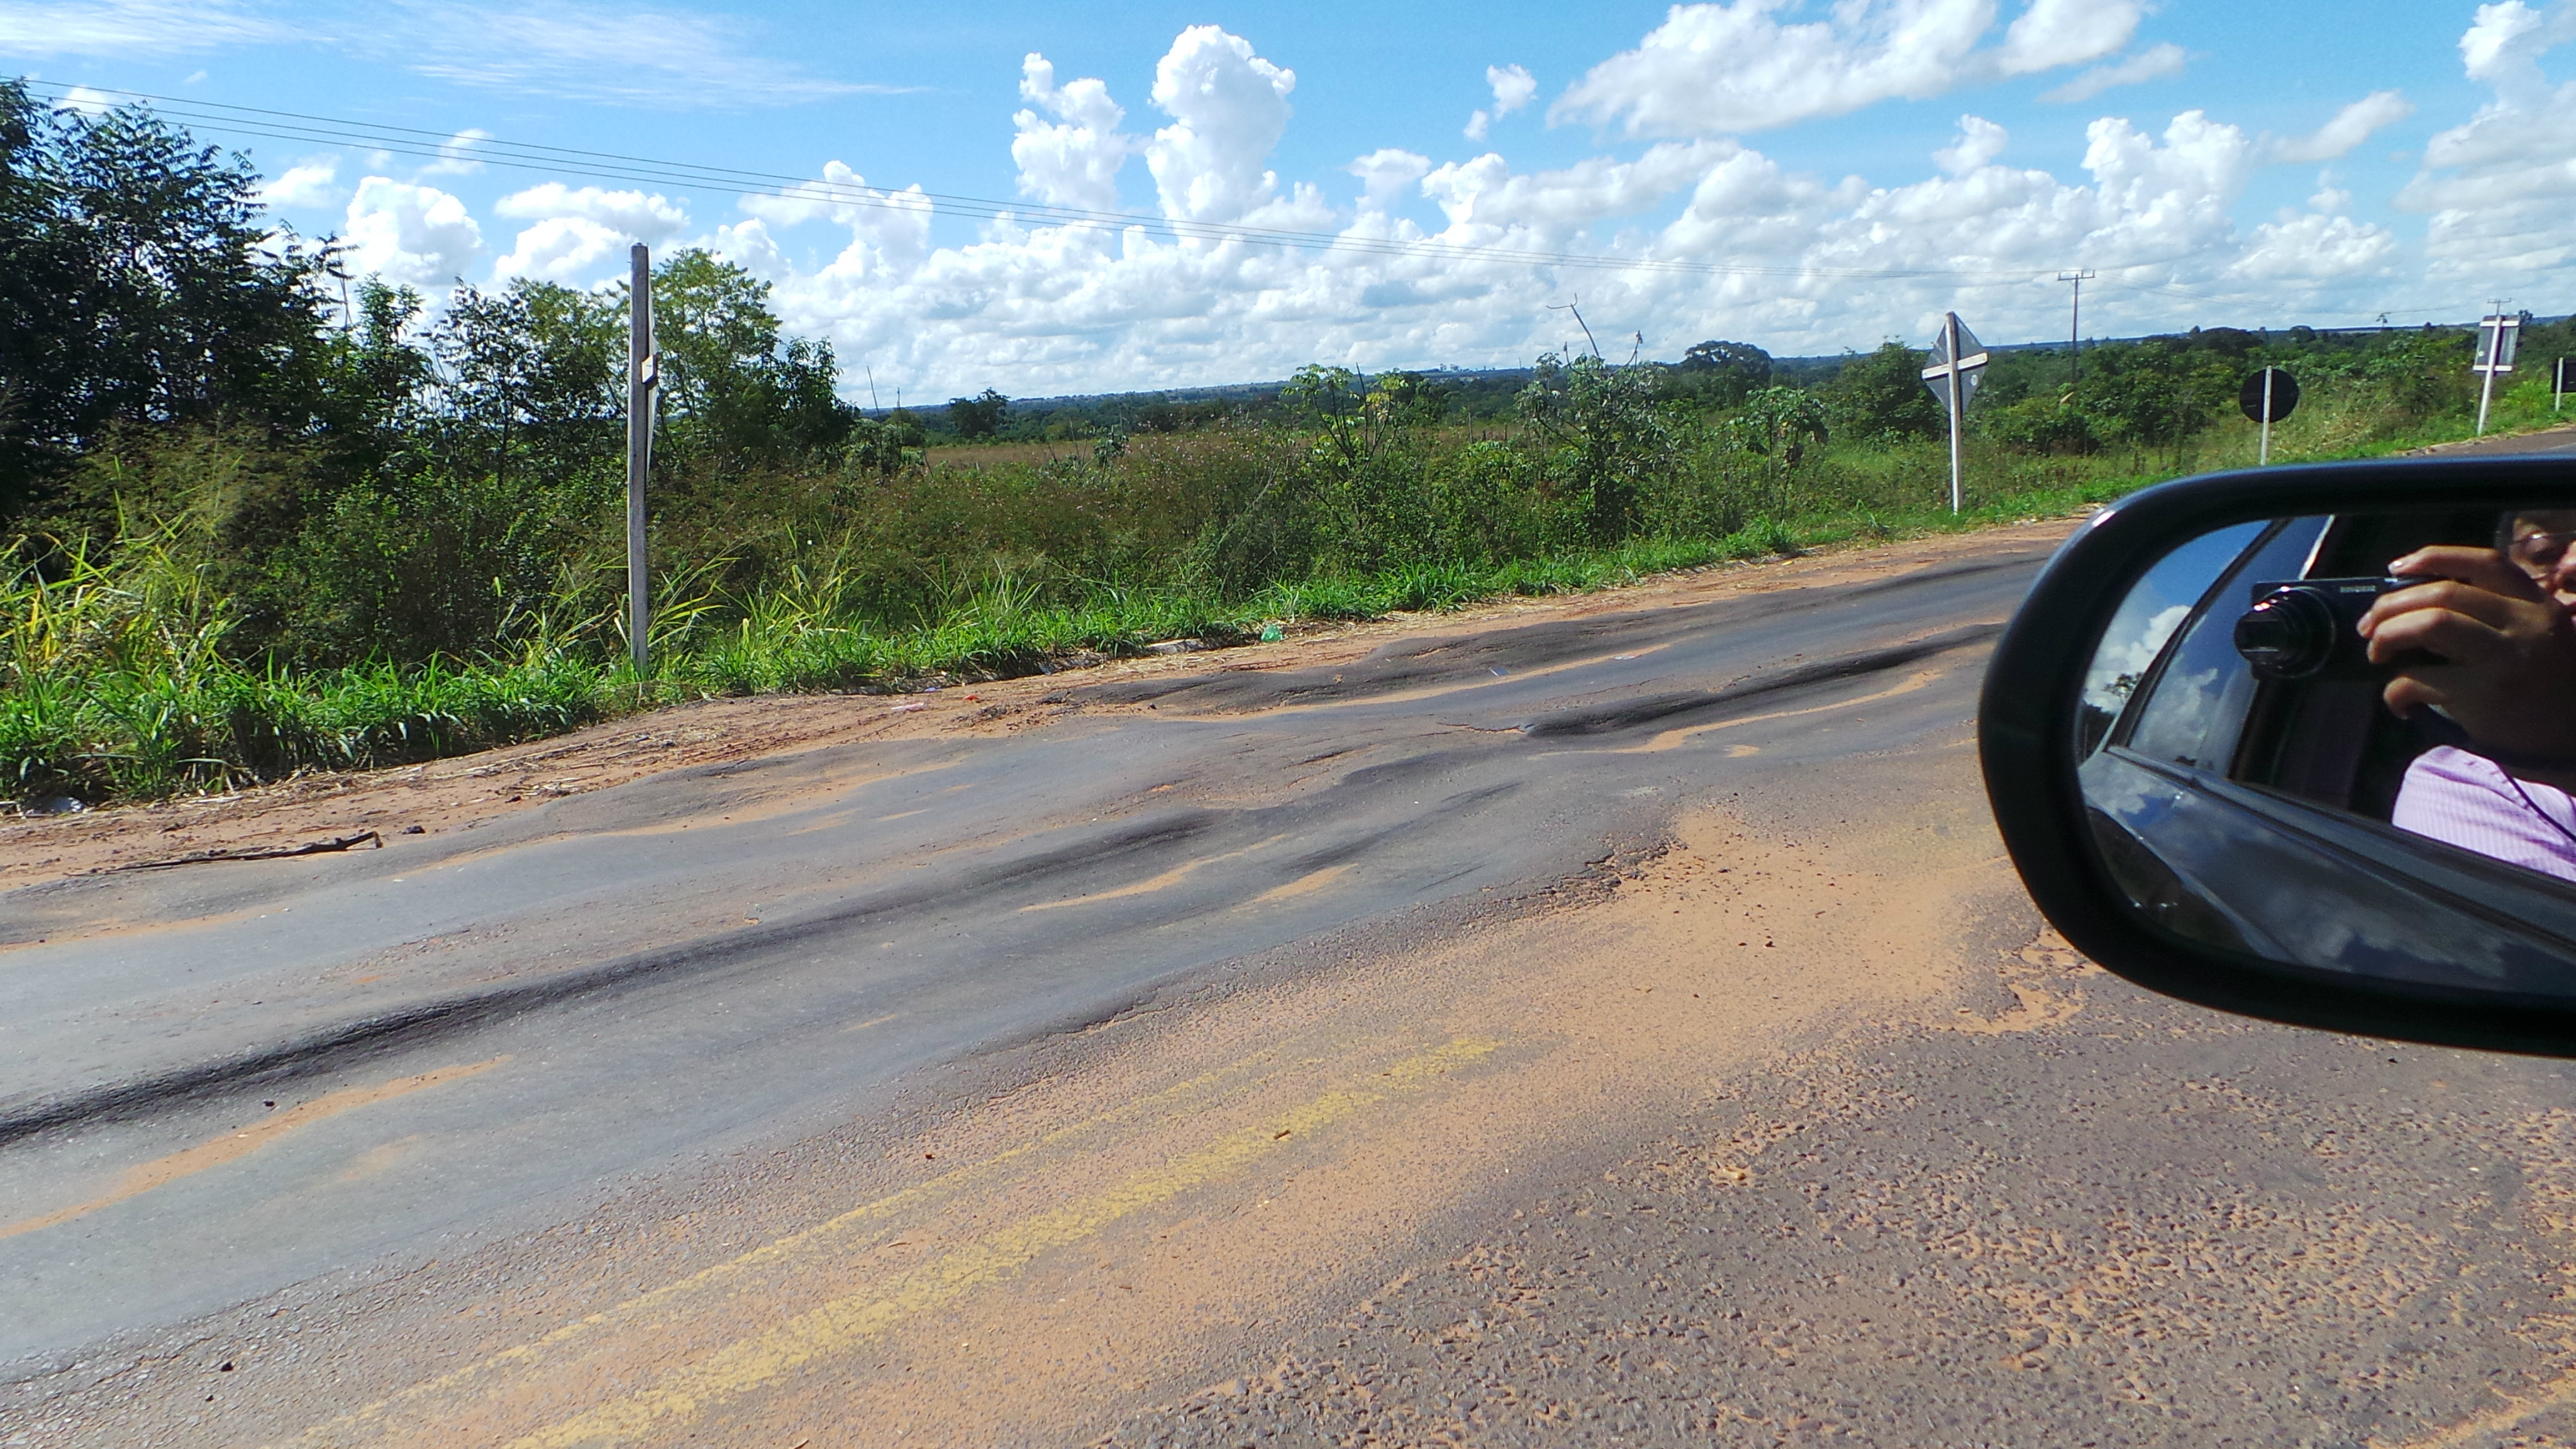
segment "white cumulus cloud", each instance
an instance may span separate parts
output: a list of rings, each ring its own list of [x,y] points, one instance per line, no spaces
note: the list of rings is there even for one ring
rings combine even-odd
[[[1983,168],[2001,154],[2009,141],[2008,131],[2001,125],[1974,115],[1963,115],[1960,119],[1960,138],[1953,146],[1934,153],[1933,159],[1944,171],[1954,176],[1963,176]]]
[[[1209,24],[1186,28],[1158,64],[1151,98],[1175,123],[1157,130],[1144,150],[1167,216],[1220,222],[1238,220],[1274,198],[1277,178],[1264,165],[1286,129],[1295,74],[1256,55],[1248,42]]]
[[[589,281],[612,262],[621,262],[628,247],[637,240],[655,246],[679,234],[689,224],[685,208],[660,195],[590,186],[575,188],[549,182],[502,197],[492,208],[499,216],[533,219],[533,224],[519,231],[511,249],[494,264],[495,279],[523,276],[569,284]]]
[[[593,279],[613,262],[622,265],[632,238],[620,230],[578,215],[545,218],[519,232],[510,251],[495,262],[492,274],[497,282],[521,276],[575,286]]]
[[[2005,75],[2022,75],[2084,63],[2118,52],[2129,43],[2144,13],[2139,0],[2035,0],[2010,26],[1997,60]]]
[[[1680,4],[1635,47],[1595,66],[1552,106],[1550,119],[1622,124],[1627,135],[1682,136],[1747,133],[1850,112],[1890,99],[1924,99],[1973,81],[2040,71],[2098,59],[2128,44],[2143,10],[2136,0],[2036,0],[2008,27],[1999,47],[1979,48],[1998,16],[1993,0],[1843,0],[1814,21],[1783,20],[1798,7],[1790,0],[1734,0],[1730,3]]]
[[[348,205],[342,237],[352,269],[361,274],[375,272],[394,282],[418,286],[442,286],[463,275],[483,250],[480,228],[459,198],[433,187],[401,182],[377,174],[363,178]]]
[[[481,172],[484,163],[473,154],[478,146],[492,139],[491,134],[476,127],[457,132],[440,145],[438,157],[420,170],[422,176],[449,175],[468,175]]]
[[[1033,107],[1015,113],[1012,155],[1019,168],[1020,192],[1051,206],[1101,212],[1116,211],[1118,204],[1117,178],[1128,157],[1140,148],[1140,139],[1119,131],[1126,114],[1112,99],[1104,80],[1084,77],[1058,87],[1052,62],[1034,51],[1024,58],[1020,95]]]
[[[276,178],[262,183],[259,196],[263,204],[273,209],[326,207],[335,204],[340,196],[336,181],[338,163],[336,158],[325,157],[315,161],[292,166]]]
[[[119,104],[114,98],[84,85],[75,85],[53,104],[56,110],[74,112],[83,116],[93,118],[106,114]]]
[[[2398,209],[2429,214],[2425,248],[2435,276],[2484,281],[2501,271],[2535,272],[2576,262],[2576,241],[2568,235],[2564,219],[2576,201],[2576,83],[2551,87],[2538,62],[2544,53],[2576,35],[2576,5],[2562,3],[2540,11],[2517,0],[2480,6],[2459,44],[2465,75],[2491,88],[2493,99],[2466,122],[2439,132],[2426,144],[2418,171],[2394,198]]]
[[[1414,189],[1416,184],[1433,169],[1433,162],[1426,156],[1396,148],[1383,148],[1350,162],[1345,169],[1363,181],[1362,207],[1369,210],[1385,211]]]
[[[1478,141],[1486,139],[1491,122],[1526,106],[1536,96],[1538,84],[1532,73],[1518,63],[1507,66],[1489,66],[1485,75],[1493,97],[1491,109],[1479,109],[1473,112],[1463,131],[1467,139]]]
[[[605,226],[629,238],[655,245],[679,233],[689,224],[685,207],[661,195],[632,190],[610,190],[595,186],[572,188],[557,182],[548,182],[501,197],[492,207],[496,214],[514,219],[576,217]]]

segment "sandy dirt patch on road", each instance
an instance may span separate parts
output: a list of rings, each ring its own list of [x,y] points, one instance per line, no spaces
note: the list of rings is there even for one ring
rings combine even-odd
[[[696,1205],[545,1237],[498,1260],[411,1275],[340,1353],[308,1336],[295,1369],[375,1402],[322,1425],[263,1424],[282,1443],[845,1443],[863,1422],[873,1443],[1074,1443],[1302,1322],[1340,1314],[1457,1224],[1490,1217],[1567,1170],[1596,1172],[1633,1145],[1635,1130],[1735,1090],[1798,1046],[1896,1019],[1977,1025],[2016,1008],[1990,968],[2032,925],[1994,914],[2013,889],[1975,788],[1973,750],[1960,740],[1902,757],[1858,762],[1831,785],[1684,818],[1667,848],[1557,899],[1394,950],[1353,946],[1342,967],[1150,1009],[1093,1028],[1014,1091],[939,1116],[898,1141],[827,1134],[755,1167],[764,1190],[748,1198],[714,1183]]]
[[[54,879],[211,853],[277,850],[377,833],[387,840],[470,827],[512,812],[675,769],[861,741],[1004,733],[1119,707],[1064,699],[1067,687],[1160,674],[1311,668],[1360,659],[1391,643],[1602,614],[1679,607],[1745,594],[1856,584],[1911,570],[2054,542],[2073,522],[2054,518],[1964,535],[1824,551],[1799,559],[1708,567],[1590,594],[1498,601],[1462,611],[1297,629],[1284,641],[1209,652],[1117,661],[1084,670],[953,687],[915,695],[797,695],[703,700],[604,723],[561,737],[399,769],[304,775],[259,789],[62,816],[0,821],[0,891]]]

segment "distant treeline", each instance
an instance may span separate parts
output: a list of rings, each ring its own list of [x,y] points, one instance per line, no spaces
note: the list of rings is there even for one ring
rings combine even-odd
[[[2253,330],[2217,327],[2131,338],[2000,348],[1970,411],[1973,426],[2000,438],[2082,449],[2199,427],[2208,420],[2207,391],[2226,380],[2212,376],[2187,384],[2171,424],[2152,421],[2143,393],[2218,365],[2244,371],[2257,359],[2325,376],[2464,366],[2474,329],[2430,324],[2418,327]],[[1281,420],[1286,382],[1086,396],[1013,399],[993,390],[940,407],[864,410],[861,416],[918,432],[926,442],[1070,442],[1136,434],[1178,433],[1228,422]],[[1725,409],[1764,386],[1829,391],[1847,368],[1876,353],[1775,358],[1752,344],[1711,339],[1672,361],[1629,359],[1657,375],[1656,394],[1666,400]],[[1440,390],[1448,420],[1462,424],[1510,423],[1534,369],[1440,369],[1370,373]],[[2546,373],[2558,357],[2576,355],[2576,318],[2537,321],[2525,313],[2522,336],[2526,375]],[[2072,411],[2027,404],[2053,387],[2070,402],[2081,367],[2096,358],[2104,377]]]

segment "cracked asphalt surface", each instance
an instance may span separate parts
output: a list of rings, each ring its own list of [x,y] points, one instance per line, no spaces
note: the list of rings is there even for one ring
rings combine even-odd
[[[2096,972],[2044,934],[1985,823],[1969,734],[1983,650],[2046,550],[2006,540],[1856,580],[1409,638],[1342,664],[1065,684],[1020,732],[856,743],[675,771],[379,852],[68,880],[0,897],[0,1444],[1415,1444],[1419,1443],[2546,1444],[2576,1431],[2575,1093],[2563,1064],[2305,1034],[2168,1004]]]

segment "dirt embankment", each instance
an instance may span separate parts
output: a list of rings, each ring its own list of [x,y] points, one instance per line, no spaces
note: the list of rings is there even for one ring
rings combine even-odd
[[[0,891],[74,875],[206,856],[285,849],[351,839],[470,828],[510,812],[677,768],[869,740],[1005,733],[1084,713],[1122,712],[1122,707],[1070,698],[1068,687],[1161,673],[1308,668],[1356,660],[1392,643],[1549,620],[1695,604],[1734,594],[1849,584],[2059,537],[2073,525],[2058,518],[1963,535],[1831,551],[1768,563],[1715,565],[1598,593],[1500,601],[1453,613],[1394,616],[1380,621],[1299,628],[1283,641],[1210,652],[1117,661],[1096,668],[950,688],[916,695],[791,695],[701,700],[604,723],[565,736],[393,770],[307,774],[256,790],[0,823]]]

